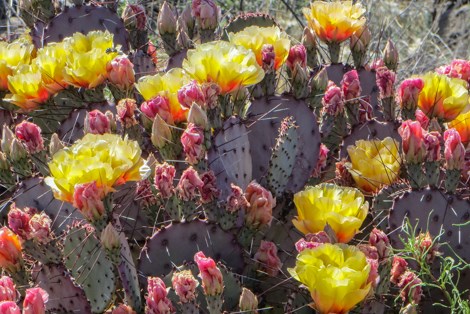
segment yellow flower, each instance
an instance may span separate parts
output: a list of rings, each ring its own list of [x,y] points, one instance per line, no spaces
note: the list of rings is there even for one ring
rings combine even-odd
[[[285,62],[288,56],[290,47],[290,41],[286,33],[281,31],[277,26],[268,27],[250,26],[237,33],[229,33],[230,42],[244,47],[253,51],[256,57],[258,64],[262,67],[262,49],[263,45],[268,44],[272,45],[274,47],[275,57],[274,68],[277,69]]]
[[[384,185],[388,185],[396,181],[399,177],[401,159],[399,151],[399,143],[390,137],[388,137],[383,140],[362,140],[356,141],[356,145],[350,145],[347,149],[351,162],[346,163],[345,166],[351,174],[355,182],[362,191],[369,192],[376,192]]]
[[[180,68],[175,68],[163,74],[158,74],[151,76],[144,76],[134,85],[146,101],[150,100],[158,96],[162,96],[169,100],[170,108],[170,113],[174,122],[180,122],[185,121],[187,117],[188,109],[182,107],[178,100],[177,94],[179,89],[184,85],[189,82],[189,79]],[[171,120],[166,122],[171,123]]]
[[[364,196],[358,189],[347,187],[341,187],[334,184],[329,184],[325,183],[312,187],[308,187],[303,191],[299,192],[294,195],[294,202],[297,209],[298,215],[293,221],[294,226],[304,234],[322,232],[327,224],[333,229],[339,242],[346,243],[350,241],[358,231],[367,215],[369,206],[368,202],[364,200]]]
[[[469,96],[465,81],[461,79],[448,77],[445,75],[430,72],[421,77],[424,82],[424,87],[419,95],[418,102],[418,106],[429,118],[436,117],[445,121],[450,121],[456,118],[466,107],[469,103]]]
[[[460,135],[462,143],[467,147],[470,142],[470,111],[463,113],[458,116],[448,124],[448,129],[454,128]]]
[[[312,306],[321,314],[343,314],[348,312],[368,295],[371,285],[368,281],[370,266],[367,261],[365,255],[356,247],[343,244],[323,244],[313,249],[308,249],[304,250],[298,254],[295,268],[288,269],[289,273],[308,288],[314,303]]]
[[[107,31],[105,32],[97,31],[93,31],[85,35],[80,33],[76,33],[71,37],[64,40],[65,47],[69,52],[67,59],[64,76],[67,83],[76,87],[93,88],[103,83],[107,77],[107,64],[117,56],[117,52],[109,50],[114,48],[113,39],[113,35]]]
[[[72,203],[75,186],[78,184],[90,183],[96,180],[97,187],[105,189],[105,193],[112,191],[114,186],[121,185],[128,181],[137,181],[142,179],[140,172],[144,162],[141,156],[141,150],[137,142],[131,140],[123,139],[118,135],[106,133],[101,135],[92,134],[88,134],[82,139],[78,141],[70,147],[61,150],[54,154],[53,158],[49,165],[51,176],[46,178],[45,181],[51,188],[54,193],[55,198]]]
[[[11,43],[4,42],[0,42],[0,90],[8,90],[8,76],[12,75],[14,71],[18,66],[23,65],[29,65],[34,55],[34,45],[19,40]]]
[[[255,84],[261,81],[264,77],[264,71],[258,64],[255,56],[253,52],[241,46],[237,46],[231,43],[223,41],[211,42],[199,45],[193,50],[189,50],[186,58],[183,62],[183,68],[185,72],[199,83],[213,82],[220,86],[222,94],[226,94],[236,90],[241,87]]]
[[[339,43],[351,37],[351,35],[362,28],[367,20],[363,17],[365,10],[360,3],[353,4],[353,1],[335,1],[331,2],[319,1],[314,1],[309,8],[304,8],[303,12],[308,22],[309,27],[315,31],[317,36],[323,41],[328,43],[333,42]]]
[[[38,50],[37,55],[33,62],[39,70],[42,76],[42,80],[45,87],[51,94],[53,94],[67,87],[67,85],[64,80],[64,71],[68,55],[67,49],[63,43],[52,43]]]
[[[4,100],[12,103],[26,111],[33,110],[46,101],[49,97],[49,93],[43,84],[41,74],[35,66],[26,65],[22,65],[17,71],[16,73],[8,77],[8,88],[12,94],[7,94]]]

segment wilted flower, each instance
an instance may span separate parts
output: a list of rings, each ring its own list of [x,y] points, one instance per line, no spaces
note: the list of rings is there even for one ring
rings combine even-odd
[[[51,241],[51,231],[52,219],[44,212],[34,214],[29,222],[31,232],[30,237],[37,242],[45,244]]]
[[[216,199],[220,195],[220,191],[217,187],[217,184],[215,175],[213,171],[207,171],[201,175],[201,179],[204,184],[200,190],[201,196],[201,200],[203,203],[207,203],[212,201]]]
[[[25,298],[23,302],[23,314],[46,314],[46,304],[48,301],[49,296],[47,292],[41,288],[28,288],[25,294]]]
[[[168,314],[176,312],[170,300],[167,296],[168,293],[165,285],[162,279],[155,277],[148,277],[148,289],[147,287],[148,294],[146,300],[146,307],[145,314]]]
[[[187,127],[183,133],[181,137],[181,141],[183,148],[183,150],[186,156],[186,160],[191,164],[195,164],[199,162],[203,158],[205,154],[204,141],[204,130],[200,127],[193,124],[194,123],[189,123]]]
[[[222,274],[220,270],[213,259],[205,256],[205,255],[201,250],[195,254],[194,259],[197,265],[200,272],[199,276],[202,281],[202,285],[204,292],[205,296],[211,296],[218,295],[222,294],[224,287]]]
[[[319,155],[316,166],[315,167],[312,173],[312,177],[316,178],[320,177],[321,173],[322,170],[326,167],[329,150],[323,143],[321,143],[320,148]]]
[[[263,64],[262,50],[264,45],[272,45],[274,52],[274,70],[276,70],[281,66],[282,66],[288,57],[290,46],[290,41],[286,33],[280,30],[278,26],[265,27],[253,26],[245,27],[242,31],[235,33],[229,33],[229,38],[231,43],[241,46],[253,51],[256,57],[257,62],[261,67]],[[304,67],[306,60],[305,48],[304,49]]]
[[[218,22],[219,10],[217,6],[213,0],[192,0],[192,16],[195,17],[200,28],[204,30],[210,29],[214,29],[218,26]]]
[[[124,90],[132,87],[135,81],[134,66],[127,56],[118,56],[109,63],[107,69],[109,73],[108,75],[108,79],[111,83],[119,88]]]
[[[16,302],[12,301],[2,301],[4,302],[0,302],[0,313],[5,314],[21,314],[21,311]]]
[[[13,281],[10,277],[6,276],[2,276],[0,279],[0,302],[7,301],[15,301],[17,300],[19,295],[17,290]]]
[[[254,53],[240,46],[224,41],[216,41],[198,45],[196,49],[188,51],[187,57],[183,62],[183,70],[200,84],[207,83],[216,83],[221,89],[221,94],[226,94],[236,90],[243,86],[249,86],[260,82],[264,77],[264,72],[257,62]]]
[[[279,272],[279,271],[282,266],[282,264],[278,256],[277,247],[273,242],[267,241],[262,240],[258,249],[254,256],[254,260],[260,263],[262,269],[270,276],[276,276]]]
[[[421,286],[422,282],[416,274],[410,271],[406,271],[400,278],[400,281],[398,282],[398,286],[401,290],[401,296],[403,301],[411,300],[412,302],[417,304],[420,302],[422,294],[422,288]]]
[[[80,184],[75,185],[74,190],[73,199],[73,203],[74,207],[78,208],[80,211],[88,220],[92,221],[99,220],[105,214],[105,209],[103,199],[105,196],[105,191],[102,187],[98,187],[96,181],[92,181],[92,182]]]
[[[189,270],[182,270],[184,271],[174,273],[172,279],[172,285],[174,290],[176,294],[179,298],[182,303],[193,302],[196,298],[196,288],[198,287],[199,283]]]
[[[343,75],[343,78],[341,82],[341,87],[343,94],[344,98],[346,101],[350,100],[357,99],[360,97],[362,90],[358,73],[356,70],[351,70]]]
[[[167,123],[172,124],[174,123],[173,118],[171,114],[171,110],[169,101],[165,96],[158,95],[150,100],[142,102],[140,109],[145,115],[147,117],[152,120],[158,115]]]
[[[98,110],[94,110],[90,112],[87,112],[86,115],[84,125],[84,129],[85,133],[99,134],[110,133],[111,131],[110,122],[105,114]]]
[[[395,284],[398,284],[400,277],[404,274],[407,269],[408,264],[405,259],[402,258],[398,256],[394,256],[393,259],[392,263],[391,276],[390,281]]]
[[[437,68],[436,71],[437,73],[446,75],[452,78],[458,78],[467,81],[470,85],[470,61],[468,60],[456,59],[452,61],[450,65],[445,66]]]
[[[147,103],[149,110],[141,107],[141,109],[149,118],[153,118],[158,113],[169,123],[186,121],[187,109],[182,107],[178,99],[178,92],[189,80],[180,68],[175,68],[163,74],[158,74],[151,76],[145,76],[139,79],[135,86],[146,101],[153,100],[156,104]],[[169,110],[172,120],[165,114],[160,111],[169,112],[163,100],[155,97],[161,96],[168,101],[169,106]]]
[[[233,213],[243,208],[247,208],[250,205],[245,196],[242,189],[238,186],[237,186],[232,183],[231,186],[231,192],[227,199],[227,203],[226,208],[228,212]]]
[[[456,118],[465,108],[468,104],[469,97],[465,81],[430,72],[421,77],[424,82],[424,87],[419,95],[418,105],[423,112],[430,118],[436,117],[444,121],[450,121]]]
[[[117,116],[121,124],[124,128],[129,128],[139,123],[136,119],[135,115],[137,107],[136,102],[134,99],[126,98],[125,99],[121,99],[118,103],[116,107],[117,112]]]
[[[295,268],[288,270],[292,276],[303,284],[309,289],[314,303],[312,306],[321,314],[335,313],[346,313],[365,298],[368,295],[371,285],[368,281],[370,270],[370,266],[367,262],[365,255],[356,247],[343,244],[323,244],[315,248],[302,251],[298,254]]]
[[[275,59],[276,55],[274,50],[274,46],[271,44],[264,44],[261,49],[261,65],[264,71],[267,72],[274,71],[275,69]]]
[[[87,134],[80,140],[74,143],[71,147],[65,148],[57,152],[49,164],[49,168],[51,173],[50,177],[45,178],[45,182],[52,188],[54,195],[57,199],[72,203],[76,184],[81,184],[95,182],[97,187],[103,189],[105,194],[111,191],[114,186],[121,185],[128,181],[139,181],[142,177],[140,169],[144,164],[141,154],[141,150],[138,143],[127,138],[123,139],[118,135],[106,133],[102,135]]]
[[[304,8],[303,12],[308,22],[309,27],[315,31],[319,39],[327,43],[334,42],[339,43],[351,37],[351,35],[363,27],[366,21],[364,17],[365,10],[360,3],[353,4],[353,1],[336,1],[332,2],[320,1],[313,1],[310,8]]]
[[[11,230],[22,238],[26,240],[30,239],[31,234],[31,230],[29,222],[31,218],[34,214],[36,210],[28,207],[22,210],[22,209],[17,208],[14,202],[10,207],[8,214],[8,225]]]
[[[455,169],[459,170],[463,168],[464,163],[465,159],[465,148],[461,141],[459,133],[454,129],[449,129],[444,132],[444,154],[446,162],[446,169],[449,170]]]
[[[196,81],[192,81],[184,85],[180,88],[177,93],[178,100],[181,105],[186,108],[191,108],[192,104],[195,103],[202,107],[205,103],[205,98],[203,92],[201,88]]]
[[[382,260],[388,257],[391,249],[390,242],[386,234],[382,231],[376,228],[374,228],[371,232],[369,236],[369,245],[374,246],[377,250],[378,255],[380,260]]]
[[[381,67],[376,69],[376,83],[379,89],[380,94],[380,98],[388,98],[393,96],[394,92],[394,86],[396,78],[396,73],[391,70],[385,67]]]
[[[438,249],[439,247],[438,243],[434,243],[434,242],[429,232],[425,232],[427,233],[421,233],[416,237],[416,241],[418,246],[419,251],[426,256],[426,262],[431,264],[434,260],[437,255],[439,255]]]
[[[137,29],[138,30],[144,30],[146,26],[147,21],[147,17],[145,13],[145,9],[142,5],[136,4],[132,4],[128,3],[123,11],[122,16],[122,18],[127,28],[128,27],[132,27]]]
[[[22,261],[22,248],[21,243],[19,237],[8,228],[3,226],[0,230],[0,267],[5,269],[10,272],[14,272],[18,270]]]
[[[403,81],[400,85],[398,89],[397,96],[397,101],[401,108],[410,110],[414,110],[417,108],[419,95],[424,86],[424,81],[420,78],[411,78]]]
[[[118,306],[114,308],[111,314],[136,314],[136,313],[130,306],[123,304],[119,304]]]
[[[254,180],[247,187],[245,193],[245,197],[249,204],[246,210],[245,221],[247,225],[251,227],[258,228],[266,225],[270,225],[272,218],[272,211],[276,204],[276,199],[272,196],[271,192],[264,188]]]
[[[193,199],[197,196],[197,192],[202,188],[204,184],[195,169],[189,166],[183,173],[176,188],[179,196],[185,201],[189,201]]]
[[[441,140],[441,136],[439,132],[433,131],[432,132],[428,132],[424,134],[424,141],[426,148],[427,152],[426,153],[426,161],[429,162],[435,162],[440,160],[441,158],[441,148],[440,144]]]
[[[176,172],[175,167],[165,162],[165,163],[157,165],[155,168],[155,176],[154,180],[156,188],[158,189],[162,197],[166,198],[170,197],[173,193],[173,182]]]
[[[368,212],[369,205],[360,191],[354,188],[336,186],[338,185],[325,183],[312,187],[308,187],[303,191],[299,192],[294,195],[294,202],[296,206],[298,215],[292,222],[297,229],[305,234],[323,231],[328,224],[335,233],[339,242],[348,243],[359,230]]]
[[[333,116],[336,116],[344,111],[344,100],[342,96],[341,89],[333,82],[329,80],[328,86],[323,97],[322,102],[323,108],[323,112]]]
[[[289,51],[288,57],[286,61],[287,66],[288,66],[291,71],[294,71],[296,64],[298,64],[303,68],[305,68],[307,63],[307,52],[305,46],[301,44],[297,44],[297,45],[292,46]]]
[[[41,131],[40,127],[33,123],[25,121],[15,126],[15,134],[18,139],[24,143],[27,149],[30,154],[34,154],[44,150],[44,141],[41,135]]]
[[[418,121],[421,125],[422,128],[426,130],[428,129],[430,122],[430,120],[422,110],[418,109],[416,109],[415,115],[416,121]]]
[[[400,164],[399,143],[390,137],[388,137],[383,140],[362,140],[356,141],[355,145],[350,145],[347,149],[351,162],[345,164],[359,188],[366,192],[374,192],[380,189],[381,186],[390,184],[396,181],[399,177]]]
[[[295,243],[295,247],[296,249],[299,253],[305,249],[310,249],[315,248],[320,245],[324,243],[331,243],[331,241],[328,235],[325,231],[320,231],[318,232],[313,234],[309,234],[305,235],[305,238],[302,238]]]
[[[424,140],[424,136],[425,132],[422,128],[420,123],[416,121],[408,120],[401,123],[403,124],[399,127],[398,132],[402,138],[402,146],[404,155],[407,162],[417,164],[423,162],[426,156],[427,152],[426,145]]]

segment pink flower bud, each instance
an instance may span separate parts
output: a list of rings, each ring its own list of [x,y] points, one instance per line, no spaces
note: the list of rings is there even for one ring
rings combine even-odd
[[[451,170],[455,169],[460,170],[463,168],[465,159],[465,148],[461,141],[459,133],[454,129],[449,129],[444,132],[444,154],[446,162],[446,166],[447,170]]]
[[[395,47],[392,41],[389,39],[384,50],[384,55],[383,60],[386,66],[391,70],[395,71],[398,65],[399,60],[399,56],[398,51]]]
[[[370,102],[369,96],[359,99],[359,108],[358,119],[359,123],[364,123],[372,119],[373,117],[373,110],[372,106]]]
[[[262,46],[261,55],[262,65],[263,69],[267,72],[269,71],[273,71],[275,67],[275,55],[274,46],[270,44],[265,44]]]
[[[376,83],[379,89],[380,93],[380,98],[388,98],[393,96],[394,92],[394,85],[396,78],[396,73],[390,70],[386,67],[381,67],[376,69]]]
[[[134,66],[130,60],[125,56],[118,56],[108,64],[108,80],[113,84],[119,88],[124,90],[132,87],[135,82]]]
[[[398,284],[399,282],[400,277],[404,274],[407,269],[408,263],[402,258],[398,256],[394,256],[393,259],[392,263],[391,276],[390,281],[395,284]]]
[[[428,129],[430,123],[430,119],[427,116],[422,110],[418,109],[417,109],[415,113],[415,117],[418,122],[420,123],[422,128],[426,130]]]
[[[0,314],[21,314],[21,310],[20,309],[16,303],[12,301],[2,301],[4,302],[0,302]]]
[[[405,108],[411,110],[417,109],[418,99],[419,95],[424,86],[424,81],[420,78],[411,78],[403,81],[400,85],[398,89],[397,96],[397,101],[401,108]]]
[[[248,289],[243,287],[239,302],[239,307],[242,312],[252,313],[256,313],[256,312],[258,308],[258,300],[256,296],[252,291]]]
[[[361,94],[362,90],[360,81],[358,73],[356,70],[351,70],[343,75],[343,78],[341,82],[341,87],[343,94],[344,98],[346,101],[350,100],[354,100],[359,98]]]
[[[199,127],[192,123],[188,123],[186,130],[183,133],[181,137],[181,141],[183,148],[183,150],[186,156],[186,160],[191,164],[195,164],[199,162],[203,158],[205,154],[204,139],[204,130],[200,127]]]
[[[31,154],[37,153],[44,150],[44,141],[41,135],[41,129],[35,124],[27,121],[23,121],[15,127],[15,132],[16,136],[26,147],[27,151]]]
[[[84,131],[87,133],[95,134],[99,134],[110,133],[111,129],[110,122],[105,114],[98,110],[94,110],[90,112],[87,112],[85,119],[84,126]]]
[[[327,166],[327,161],[329,149],[322,143],[321,143],[320,147],[319,156],[315,167],[312,173],[312,177],[316,178],[320,178],[322,170]]]
[[[382,67],[386,67],[385,66],[383,59],[380,58],[373,60],[371,63],[365,66],[366,70],[370,71],[374,70],[375,72],[378,68]]]
[[[137,108],[136,103],[137,102],[133,99],[125,98],[127,99],[121,99],[118,103],[116,107],[117,111],[117,115],[119,120],[121,124],[124,128],[129,128],[137,124],[139,124],[138,123],[135,117],[135,112]]]
[[[202,90],[200,86],[198,85],[196,81],[191,81],[191,82],[183,86],[179,89],[177,94],[178,100],[182,107],[189,109],[195,101],[199,106],[203,106],[205,103],[204,95]]]
[[[195,254],[194,259],[197,265],[200,272],[199,276],[202,281],[202,285],[204,292],[205,296],[211,296],[218,295],[222,294],[224,288],[223,281],[223,277],[221,272],[212,258],[206,257],[202,251],[200,251]]]
[[[211,29],[216,29],[218,25],[218,8],[213,0],[193,0],[192,5],[192,14],[196,19],[200,28],[204,30]]]
[[[286,63],[290,70],[293,72],[295,68],[296,64],[298,64],[303,68],[307,67],[306,66],[307,60],[307,52],[305,46],[301,44],[296,44],[298,45],[295,45],[290,48],[288,57],[286,61]]]
[[[135,28],[138,30],[145,30],[146,27],[147,17],[145,13],[145,9],[143,6],[136,4],[127,4],[123,12],[122,17],[123,20],[126,26],[130,26]]]
[[[374,246],[373,246],[366,244],[358,244],[357,247],[359,250],[365,254],[366,258],[376,260],[380,259],[379,258],[379,254],[377,248]]]
[[[422,288],[421,286],[422,282],[416,274],[410,271],[406,271],[400,278],[398,286],[401,290],[401,296],[403,301],[411,300],[411,302],[417,304],[420,302],[422,294]]]
[[[140,109],[149,119],[153,120],[157,114],[160,115],[165,122],[172,124],[173,120],[170,109],[170,105],[169,100],[165,97],[160,95],[155,97],[148,101],[142,103]]]
[[[49,297],[48,293],[41,288],[31,288],[26,290],[25,298],[23,304],[23,314],[46,314],[46,304]]]
[[[180,299],[181,303],[186,303],[195,301],[196,297],[196,289],[199,283],[194,277],[190,271],[186,270],[185,271],[177,272],[173,274],[172,281],[172,285],[174,290],[176,294]]]
[[[375,288],[377,287],[380,281],[380,277],[378,269],[379,267],[379,263],[377,259],[366,258],[366,260],[370,266],[369,276],[367,282],[370,283],[371,283],[372,287]]]
[[[177,191],[179,196],[185,201],[189,201],[193,199],[197,196],[197,191],[201,189],[204,184],[200,178],[197,172],[192,167],[188,167],[183,173],[181,177],[177,186]]]
[[[282,264],[277,254],[277,247],[273,242],[267,241],[262,240],[260,246],[258,250],[254,256],[254,259],[260,263],[262,269],[270,276],[276,276],[279,272],[279,271],[282,266]]]
[[[344,101],[342,96],[341,89],[333,82],[329,80],[328,86],[322,100],[323,109],[324,113],[329,115],[336,116],[344,111]]]
[[[215,175],[213,171],[207,171],[201,175],[201,179],[204,185],[202,187],[200,191],[201,195],[201,201],[204,203],[208,203],[218,198],[220,194],[220,190],[217,187],[217,181]]]
[[[32,216],[29,222],[31,233],[31,238],[36,241],[44,244],[49,243],[51,239],[50,234],[51,236],[51,228],[52,220],[45,212],[41,212]]]
[[[403,124],[399,127],[398,132],[402,138],[402,146],[405,156],[407,163],[420,163],[424,161],[427,152],[426,147],[424,140],[424,134],[425,132],[422,128],[420,123],[416,121],[408,120],[401,123]]]
[[[124,304],[120,304],[115,308],[113,309],[112,314],[136,314],[136,312],[129,306]]]
[[[388,238],[386,234],[382,231],[376,228],[374,228],[371,232],[369,236],[369,244],[374,247],[377,248],[377,252],[380,260],[382,260],[388,257],[390,252],[390,243]]]
[[[6,276],[4,276],[0,278],[0,301],[15,301],[17,300],[19,295],[17,290],[13,281],[10,277]]]
[[[154,180],[156,188],[159,190],[160,194],[163,198],[167,198],[171,196],[173,192],[174,187],[173,182],[176,172],[175,167],[165,162],[165,163],[157,165],[155,169],[155,175]]]
[[[214,109],[218,104],[218,97],[221,93],[221,87],[218,85],[214,83],[205,83],[201,85],[201,88],[203,92],[205,101],[205,105],[206,105],[208,109]]]
[[[148,294],[146,300],[146,307],[145,314],[165,314],[176,313],[176,312],[171,302],[167,297],[168,292],[163,280],[157,277],[148,277]]]
[[[427,152],[426,155],[426,161],[431,162],[439,161],[441,158],[441,148],[440,146],[441,136],[439,132],[433,131],[431,132],[426,132],[424,135],[424,140]]]
[[[272,196],[271,192],[266,189],[259,184],[255,181],[252,181],[247,187],[245,192],[245,196],[249,204],[246,210],[245,221],[248,226],[256,228],[259,228],[266,225],[270,225],[272,218],[272,210],[276,205],[276,199]]]
[[[314,242],[307,241],[306,239],[302,238],[295,243],[295,247],[298,252],[299,253],[306,249],[312,249],[322,245],[322,243]]]
[[[417,238],[416,236],[416,241],[418,244],[418,248],[421,253],[422,254],[426,254],[426,261],[427,263],[431,263],[434,261],[435,257],[439,255],[440,254],[438,250],[439,246],[438,243],[434,243],[432,238],[429,232],[425,232],[427,233],[420,233]]]
[[[249,204],[242,189],[232,183],[231,186],[231,192],[227,199],[227,203],[226,208],[228,212],[233,213],[241,209],[246,209],[249,205]]]
[[[73,206],[79,209],[82,214],[89,220],[92,221],[100,219],[104,215],[105,211],[103,200],[105,196],[105,190],[101,187],[97,186],[96,181],[93,182],[75,185],[74,193],[73,198]]]
[[[458,78],[462,79],[466,81],[470,84],[470,61],[468,60],[457,59],[452,61],[450,65],[445,66],[437,68],[436,71],[437,73],[446,75],[453,78]]]
[[[28,241],[31,237],[31,228],[29,224],[30,219],[34,213],[28,208],[22,210],[16,207],[15,204],[12,204],[8,213],[8,224],[9,228],[23,239]]]

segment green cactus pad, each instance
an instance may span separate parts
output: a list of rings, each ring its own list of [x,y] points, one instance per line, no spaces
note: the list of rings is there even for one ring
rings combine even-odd
[[[208,163],[210,168],[217,177],[217,186],[221,191],[220,200],[226,200],[231,191],[231,182],[244,190],[252,179],[252,161],[249,137],[248,132],[244,124],[241,123],[238,117],[233,116],[224,122],[222,129],[217,133],[213,139],[211,148],[208,152]]]
[[[53,42],[59,42],[77,32],[86,34],[92,31],[108,31],[114,35],[114,42],[115,46],[120,45],[122,51],[129,52],[129,35],[121,18],[113,11],[105,7],[82,5],[84,6],[66,7],[62,12],[52,19],[44,29],[43,41],[43,45]]]
[[[91,225],[81,222],[77,222],[67,230],[64,239],[64,254],[65,266],[69,269],[75,280],[83,289],[90,302],[93,312],[102,312],[108,307],[114,296],[116,281],[113,264],[106,258],[106,254]]]
[[[87,299],[84,290],[75,283],[72,278],[63,265],[53,264],[48,264],[46,265],[36,265],[32,271],[32,279],[38,286],[46,291],[49,295],[49,300],[46,304],[47,311],[51,313],[92,313],[90,304]]]
[[[218,226],[214,224],[199,220],[195,220],[190,222],[174,223],[157,231],[147,242],[141,252],[138,263],[138,269],[142,280],[149,276],[163,276],[172,271],[173,267],[193,260],[196,252],[201,251],[218,261],[223,262],[235,272],[239,273],[244,268],[243,253],[242,249],[232,234],[224,231]]]
[[[298,126],[299,139],[298,144],[300,148],[295,160],[295,165],[286,188],[290,192],[297,192],[302,189],[310,177],[317,162],[321,143],[319,129],[316,117],[303,100],[297,100],[287,94],[280,96],[270,96],[254,100],[248,110],[248,119],[247,126],[253,164],[253,178],[263,183],[263,179],[267,173],[271,156],[272,150],[275,145],[279,127],[281,122],[285,117],[292,116]]]

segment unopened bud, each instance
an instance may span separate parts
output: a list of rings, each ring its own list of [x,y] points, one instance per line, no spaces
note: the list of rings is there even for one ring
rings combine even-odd
[[[35,124],[27,121],[23,121],[15,127],[16,137],[25,145],[27,150],[30,154],[34,154],[44,150],[44,141],[41,135],[41,129]]]
[[[371,40],[371,33],[367,25],[363,25],[365,26],[359,30],[352,35],[350,39],[350,48],[352,52],[357,53],[365,54],[367,51],[367,49]]]
[[[61,141],[57,133],[53,133],[55,134],[52,134],[51,139],[49,146],[49,151],[51,156],[52,156],[60,150],[64,148],[65,146]]]
[[[188,119],[188,123],[192,123],[204,129],[208,128],[208,118],[206,113],[198,104],[194,103],[191,107],[189,111],[187,121]]]
[[[85,113],[87,114],[86,115],[84,123],[84,132],[86,133],[97,134],[102,134],[111,132],[110,127],[110,122],[106,116],[105,114],[98,110],[94,110],[90,112]]]
[[[239,307],[241,311],[256,311],[258,308],[258,300],[255,294],[250,290],[246,288],[242,288],[242,291],[239,302]]]
[[[14,134],[6,124],[3,125],[2,135],[2,139],[0,143],[1,149],[5,154],[9,155],[10,153],[11,144],[14,138],[15,138]]]
[[[305,27],[304,30],[302,39],[302,43],[308,51],[316,49],[317,46],[316,37],[315,33],[308,27]]]
[[[22,159],[27,158],[28,153],[27,152],[26,147],[25,149],[24,145],[17,139],[15,137],[11,143],[10,150],[10,158],[14,163],[14,161],[18,161]]]
[[[166,122],[157,114],[153,122],[152,129],[151,140],[154,146],[158,148],[163,148],[166,144],[171,143],[172,135],[171,129],[170,128]]]
[[[396,71],[398,65],[399,59],[399,55],[397,49],[396,49],[394,44],[391,39],[389,39],[383,53],[384,55],[383,60],[385,64],[386,67],[391,70]]]
[[[111,223],[108,223],[108,224],[101,234],[101,243],[106,250],[112,251],[117,249],[121,246],[120,245],[119,235],[116,230]]]
[[[159,13],[157,20],[157,26],[158,30],[161,35],[166,34],[175,34],[176,32],[176,23],[177,23],[175,14],[168,3],[165,1],[162,6],[161,10]]]
[[[312,91],[317,91],[321,93],[325,92],[328,86],[329,78],[328,80],[328,75],[326,69],[327,68],[324,68],[320,71],[311,79],[310,84]]]

